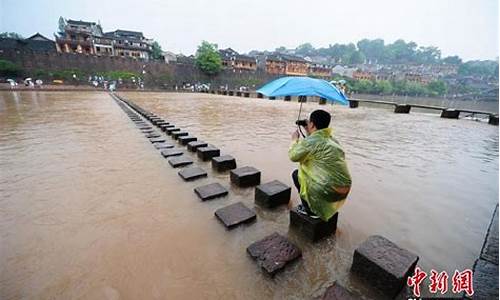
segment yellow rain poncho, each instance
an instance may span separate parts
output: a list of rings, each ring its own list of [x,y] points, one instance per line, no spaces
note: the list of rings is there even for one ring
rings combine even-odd
[[[312,212],[319,216],[322,220],[327,221],[333,216],[344,203],[351,186],[351,178],[346,164],[344,152],[336,139],[332,137],[332,128],[325,128],[314,132],[309,136],[302,140],[293,143],[289,150],[289,157],[292,161],[300,163],[298,171],[298,178],[300,185],[300,197],[307,202]]]

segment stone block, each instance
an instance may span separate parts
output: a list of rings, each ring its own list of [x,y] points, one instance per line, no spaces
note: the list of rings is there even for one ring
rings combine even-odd
[[[327,99],[322,97],[320,97],[319,102],[320,105],[325,105],[327,103]]]
[[[359,298],[360,297],[356,297],[350,292],[345,288],[339,284],[335,282],[330,286],[328,287],[326,291],[321,298],[321,300],[358,300]]]
[[[222,155],[224,156],[220,156],[214,157],[212,159],[212,168],[213,168],[220,172],[236,168],[236,163],[235,158],[229,155]]]
[[[239,91],[237,91],[236,94],[236,96],[241,97],[242,95],[243,94]]]
[[[202,201],[204,201],[224,196],[228,194],[228,190],[218,183],[214,183],[194,188],[195,193],[199,196]]]
[[[307,215],[298,212],[297,208],[293,208],[290,212],[290,227],[295,229],[308,239],[314,242],[331,235],[334,235],[336,231],[338,218],[338,213],[335,214],[326,222],[318,218],[313,218]]]
[[[387,296],[393,298],[400,292],[405,285],[408,277],[413,274],[419,257],[407,250],[401,248],[392,242],[381,236],[375,235],[370,237],[357,248],[354,253],[351,271],[368,282],[372,286],[378,289]]]
[[[497,115],[491,115],[490,114],[488,123],[491,125],[499,125],[499,116]]]
[[[164,124],[160,124],[162,125],[158,126],[163,132],[164,130],[165,132],[166,128],[176,127],[173,125],[171,125],[168,123]],[[167,127],[170,126],[172,127]]]
[[[168,129],[175,128],[175,125],[171,124],[167,125],[162,125],[162,127],[160,127],[162,131],[167,132]]]
[[[161,137],[161,135],[155,132],[153,133],[149,133],[145,134],[146,138],[150,139],[151,138],[157,138]]]
[[[196,179],[207,176],[207,172],[202,169],[203,168],[197,167],[189,167],[183,169],[178,173],[180,177],[187,181],[195,180]]]
[[[138,129],[143,130],[150,130],[154,129],[150,126],[146,125],[142,125],[138,126]]]
[[[359,107],[359,101],[355,100],[349,100],[349,107],[351,108],[355,108]]]
[[[254,211],[245,206],[242,202],[238,202],[219,209],[215,211],[215,216],[223,223],[225,227],[229,229],[233,228],[238,225],[243,223],[250,222],[256,219],[256,215]]]
[[[407,114],[409,113],[411,109],[411,105],[403,104],[398,104],[396,105],[395,106],[394,113],[400,113]]]
[[[264,95],[262,93],[257,93],[257,98],[262,98],[260,99],[264,98]]]
[[[154,132],[156,131],[152,129],[142,129],[141,132],[145,134],[155,133]]]
[[[158,138],[149,138],[150,142],[153,143],[164,143],[166,140],[164,138],[160,137]]]
[[[250,97],[250,93],[249,92],[245,92],[244,95],[244,97],[249,98]]]
[[[205,142],[201,141],[198,140],[198,141],[189,142],[187,145],[188,150],[192,152],[196,152],[198,147],[205,147],[209,145]]]
[[[188,132],[182,131],[177,131],[172,133],[172,137],[175,139],[177,139],[182,136],[188,136],[189,134]]]
[[[460,111],[453,109],[444,109],[441,114],[441,118],[458,119],[460,114]]]
[[[231,170],[230,175],[231,182],[235,184],[240,187],[245,187],[254,186],[260,184],[260,180],[261,174],[258,170],[252,167],[246,166],[247,167],[236,168],[238,169]]]
[[[499,295],[498,285],[499,275],[499,271],[498,264],[496,265],[490,262],[486,261],[482,259],[478,259],[475,264],[474,269],[473,282],[474,292],[473,299],[498,299]],[[450,278],[452,275],[450,273]]]
[[[188,135],[186,136],[180,136],[178,139],[180,144],[182,145],[186,145],[190,142],[196,141],[197,139],[197,138],[193,136]]]
[[[281,205],[288,204],[291,196],[291,189],[292,188],[277,180],[276,180],[260,185],[255,188],[255,202],[259,205],[264,207],[271,208]]]
[[[284,98],[284,101],[291,101],[291,96],[287,95],[289,96],[285,96]]]
[[[168,161],[171,166],[175,168],[192,164],[194,162],[189,158],[188,157],[181,155],[183,156],[177,156],[169,159]]]
[[[212,146],[207,146],[203,147],[198,147],[197,149],[197,153],[198,157],[204,161],[210,160],[212,158],[220,155],[220,151],[219,149]]]
[[[277,98],[273,96],[272,96],[268,98],[270,99],[268,100],[274,100]]]
[[[303,103],[307,102],[307,96],[299,96],[298,98],[298,102],[301,103],[301,102]]]
[[[166,158],[172,156],[178,156],[183,154],[183,151],[176,149],[166,149],[161,151],[162,156],[164,156]]]
[[[247,249],[247,253],[256,260],[258,265],[269,275],[274,276],[279,271],[283,269],[288,264],[301,257],[302,253],[298,247],[276,232],[262,239],[251,244]]]
[[[182,129],[174,127],[172,128],[168,128],[167,127],[166,132],[168,135],[172,135],[172,133],[177,132],[181,130]]]
[[[165,143],[154,143],[154,147],[157,149],[170,149],[174,147],[174,145],[170,144],[163,142]]]
[[[228,91],[228,95],[230,96],[234,96],[234,91],[230,90],[232,91]]]

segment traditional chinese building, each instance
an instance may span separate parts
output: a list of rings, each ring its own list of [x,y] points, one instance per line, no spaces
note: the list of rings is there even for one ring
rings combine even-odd
[[[142,32],[131,31],[125,30],[116,30],[116,31],[104,33],[104,37],[105,37],[113,41],[114,56],[130,57],[143,59],[147,60],[152,57],[152,45],[153,41],[145,38]]]
[[[310,63],[309,66],[309,75],[317,77],[330,77],[332,73],[332,68],[329,66],[325,64],[315,63]]]
[[[58,52],[71,53],[91,54],[95,54],[95,51],[93,39],[96,36],[102,36],[102,29],[100,25],[93,22],[71,20],[67,20],[63,29],[56,38],[56,46]]]
[[[137,58],[147,60],[151,58],[152,50],[152,40],[145,38],[142,32],[123,30],[118,30],[111,32],[103,33],[101,25],[94,22],[67,20],[60,18],[60,31],[58,36],[56,36],[56,47],[58,52],[69,53],[91,54],[101,56],[116,56]]]
[[[370,72],[359,70],[357,70],[353,72],[353,79],[360,80],[374,80],[375,78],[374,74],[373,74]]]
[[[309,70],[308,66],[308,62],[301,57],[283,54],[276,54],[272,55],[268,55],[266,58],[266,72],[270,74],[283,75],[293,75],[304,76],[308,75]]]
[[[221,58],[223,67],[226,69],[231,69],[235,71],[257,71],[257,65],[256,58],[249,56],[240,54],[231,48],[223,49],[218,51]]]

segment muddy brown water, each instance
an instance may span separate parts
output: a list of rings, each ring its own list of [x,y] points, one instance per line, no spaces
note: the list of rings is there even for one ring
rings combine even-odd
[[[227,173],[219,174],[212,171],[208,162],[194,161],[209,172],[208,178],[186,183],[149,142],[108,94],[93,92],[0,92],[0,299],[306,299],[321,295],[334,280],[368,299],[380,297],[349,273],[353,250],[370,235],[379,234],[420,255],[420,268],[452,271],[471,268],[480,251],[492,211],[498,200],[498,127],[475,121],[442,119],[436,114],[412,113],[408,115],[393,114],[389,109],[362,107],[356,109],[327,105],[321,107],[333,113],[333,128],[346,153],[353,180],[353,189],[340,214],[337,235],[313,245],[288,228],[288,211],[285,206],[271,211],[256,207],[257,222],[228,231],[214,218],[213,211],[238,200],[253,208],[253,188],[241,189],[230,185]],[[120,94],[222,150],[222,154],[234,155],[239,166],[253,166],[261,170],[263,183],[276,179],[291,185],[290,174],[296,165],[287,159],[287,152],[298,111],[298,103],[197,94],[155,93],[129,93]],[[272,279],[264,275],[245,252],[247,245],[275,231],[285,234],[303,249],[303,258]],[[202,203],[193,192],[194,187],[211,182],[219,182],[230,189],[230,196]],[[306,103],[303,108],[304,116],[320,106],[316,103]],[[294,189],[292,197],[296,203],[298,196]]]

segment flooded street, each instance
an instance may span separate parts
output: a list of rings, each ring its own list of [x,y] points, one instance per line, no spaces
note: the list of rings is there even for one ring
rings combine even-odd
[[[238,188],[230,185],[229,174],[212,172],[210,162],[194,161],[208,172],[208,178],[185,183],[108,94],[93,92],[0,92],[0,299],[307,299],[321,295],[334,280],[356,293],[377,297],[349,273],[354,249],[370,235],[379,234],[420,256],[418,264],[423,270],[452,271],[471,268],[480,251],[490,218],[498,199],[498,127],[475,121],[440,119],[439,115],[422,113],[394,114],[390,107],[350,109],[346,107],[305,103],[302,117],[320,107],[333,114],[332,127],[345,151],[353,182],[351,194],[341,211],[336,235],[313,245],[290,229],[287,207],[270,210],[254,206],[254,188]],[[289,161],[287,153],[299,107],[299,103],[200,94],[151,93],[127,92],[119,94],[203,140],[220,148],[222,153],[235,156],[238,166],[252,166],[262,171],[262,183],[277,179],[293,187],[290,175],[297,165]],[[272,279],[263,273],[245,252],[247,245],[276,231],[287,236],[302,249],[303,258]],[[255,209],[258,221],[227,231],[214,216],[214,210],[238,201]],[[229,196],[201,203],[192,188],[217,181],[229,189]],[[297,204],[298,195],[293,188],[292,199]]]

